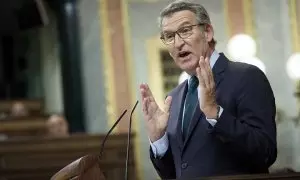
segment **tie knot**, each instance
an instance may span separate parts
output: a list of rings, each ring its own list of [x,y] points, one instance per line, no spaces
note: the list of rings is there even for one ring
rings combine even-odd
[[[192,76],[189,81],[189,88],[188,86],[189,91],[191,91],[195,89],[197,89],[199,82],[197,77],[196,76]]]

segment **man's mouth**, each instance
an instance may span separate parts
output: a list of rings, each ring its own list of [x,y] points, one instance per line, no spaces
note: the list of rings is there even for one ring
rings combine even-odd
[[[181,58],[183,58],[189,55],[190,53],[191,55],[191,52],[185,51],[181,52],[177,55]]]

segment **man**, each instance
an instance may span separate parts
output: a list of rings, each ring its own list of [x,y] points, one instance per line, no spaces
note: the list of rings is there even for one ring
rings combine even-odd
[[[46,123],[47,131],[47,136],[52,137],[68,137],[69,135],[69,128],[68,123],[64,116],[62,115],[56,114],[54,114],[50,116]]]
[[[29,116],[29,111],[25,104],[21,102],[16,102],[14,103],[13,104],[11,110],[11,117],[24,117]]]
[[[190,75],[189,79],[179,85],[169,93],[162,108],[158,107],[149,87],[145,84],[140,85],[142,100],[142,108],[150,141],[150,155],[152,162],[160,177],[164,179],[181,178],[192,178],[208,176],[260,173],[267,173],[270,165],[275,161],[277,156],[275,114],[275,99],[269,83],[264,73],[254,66],[242,63],[229,61],[223,53],[218,53],[215,49],[214,33],[209,16],[204,7],[198,4],[181,1],[175,1],[167,6],[161,13],[160,21],[161,33],[161,38],[177,66]]]

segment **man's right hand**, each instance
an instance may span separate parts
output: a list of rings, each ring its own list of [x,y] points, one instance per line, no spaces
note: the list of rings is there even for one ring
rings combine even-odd
[[[141,84],[140,87],[140,91],[142,99],[142,109],[145,121],[146,121],[146,125],[149,137],[151,142],[154,142],[158,140],[165,134],[167,125],[167,122],[169,118],[169,114],[172,98],[173,97],[169,96],[165,100],[163,109],[160,108],[156,102],[148,85],[146,84]]]

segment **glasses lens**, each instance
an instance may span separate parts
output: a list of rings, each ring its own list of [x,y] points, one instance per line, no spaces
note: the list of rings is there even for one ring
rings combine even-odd
[[[192,26],[186,26],[188,27],[184,27],[178,30],[178,32],[181,38],[186,38],[190,36],[191,34],[192,36]]]
[[[170,34],[164,34],[162,40],[163,38],[163,40],[165,44],[169,44],[173,42],[174,38],[174,35]]]

